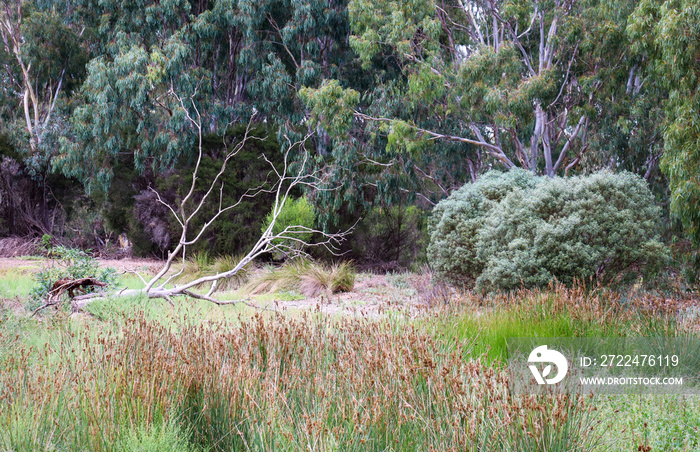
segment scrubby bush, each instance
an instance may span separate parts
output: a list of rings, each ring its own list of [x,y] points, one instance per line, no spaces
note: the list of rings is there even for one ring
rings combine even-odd
[[[313,207],[304,197],[293,200],[294,199],[288,199],[283,206],[273,226],[272,231],[273,235],[282,233],[286,228],[290,228],[290,231],[300,231],[299,227],[309,229],[313,228],[315,221],[315,215]],[[312,232],[292,232],[287,235],[295,239],[276,239],[271,244],[282,249],[273,253],[277,259],[283,258],[286,250],[300,250],[302,247],[302,242],[309,243],[312,237]],[[273,221],[273,212],[269,212],[261,229],[263,233]]]
[[[477,237],[490,211],[511,191],[534,188],[541,179],[530,172],[520,169],[515,169],[505,173],[489,172],[483,175],[476,183],[466,184],[436,206],[429,220],[429,230],[430,240],[428,248],[428,259],[436,274],[447,279],[456,284],[469,286],[473,285],[483,270],[485,262],[477,254]]]
[[[427,243],[427,238],[425,222],[426,215],[423,210],[415,206],[394,205],[396,206],[375,206],[366,213],[364,217],[357,225],[350,240],[352,257],[357,260],[366,268],[381,270],[397,270],[403,268],[410,268],[413,264],[425,262],[425,250]]]
[[[567,285],[574,282],[594,280],[606,284],[626,284],[638,276],[654,274],[665,262],[666,249],[659,241],[659,226],[660,212],[644,180],[630,173],[615,174],[608,172],[569,178],[541,178],[526,175],[519,170],[496,175],[489,173],[480,181],[463,188],[435,208],[429,256],[437,273],[453,282],[472,285],[484,291],[543,286],[555,279]]]

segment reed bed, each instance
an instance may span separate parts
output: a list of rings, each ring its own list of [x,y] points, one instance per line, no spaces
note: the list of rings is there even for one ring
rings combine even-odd
[[[158,443],[157,450],[360,450],[456,450],[553,451],[590,450],[595,443],[593,410],[587,399],[560,396],[514,397],[509,393],[507,373],[498,366],[486,365],[459,341],[442,340],[414,326],[360,318],[334,319],[308,315],[295,318],[257,316],[239,323],[166,324],[133,314],[118,328],[77,326],[69,319],[17,327],[15,317],[0,317],[0,322],[0,399],[0,450],[24,451],[45,450],[134,450],[142,442]],[[45,328],[41,339],[26,332],[28,326]]]

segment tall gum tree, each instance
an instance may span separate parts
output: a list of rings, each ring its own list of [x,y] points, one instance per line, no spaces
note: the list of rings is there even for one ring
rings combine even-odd
[[[668,90],[668,98],[664,105],[666,116],[664,135],[664,155],[661,161],[662,171],[668,176],[671,193],[670,211],[681,220],[686,233],[696,247],[700,247],[700,27],[700,5],[697,1],[679,0],[656,2],[644,0],[638,4],[633,19],[628,28],[629,33],[639,53],[644,54],[650,61],[650,76]]]
[[[526,0],[503,1],[354,0],[348,5],[353,34],[349,42],[367,66],[379,57],[393,59],[401,68],[403,79],[380,84],[374,91],[386,93],[373,102],[364,102],[368,95],[359,96],[328,81],[320,89],[306,92],[312,120],[329,125],[334,114],[325,107],[339,101],[349,106],[355,119],[348,126],[362,129],[385,140],[387,151],[415,155],[436,146],[462,145],[462,156],[473,180],[483,167],[496,164],[506,168],[518,166],[549,176],[564,173],[576,167],[590,150],[589,141],[592,124],[602,107],[598,96],[604,92],[610,71],[621,67],[626,73],[628,64],[623,47],[610,48],[611,54],[601,58],[586,47],[605,28],[596,22],[604,5],[594,2],[567,0],[536,1]],[[387,99],[403,98],[402,108],[396,110]],[[625,20],[615,26],[624,30]]]
[[[258,120],[277,125],[279,143],[286,143],[285,135],[295,142],[313,132],[305,122],[306,106],[297,98],[298,91],[306,86],[318,87],[323,78],[339,77],[349,48],[346,38],[348,32],[346,2],[270,0],[262,1],[236,0],[219,0],[195,4],[180,0],[161,2],[149,0],[117,0],[96,3],[86,0],[93,14],[84,20],[91,23],[98,38],[98,56],[88,64],[88,77],[82,87],[79,107],[72,115],[72,129],[63,140],[59,168],[66,174],[81,179],[90,191],[109,187],[116,155],[133,154],[137,167],[173,165],[185,152],[191,158],[192,139],[180,133],[183,120],[172,105],[167,105],[165,93],[171,87],[155,79],[172,80],[176,92],[188,97],[197,91],[197,104],[212,114],[205,133],[218,133],[233,122],[245,123],[254,111]],[[323,137],[314,146],[323,153]],[[90,168],[80,164],[86,159],[94,164]]]
[[[66,5],[38,4],[30,1],[4,0],[0,3],[0,84],[0,103],[4,104],[0,133],[13,137],[12,144],[22,154],[21,165],[40,187],[39,199],[31,201],[39,207],[29,206],[23,216],[32,227],[32,233],[52,233],[53,217],[49,204],[52,197],[47,181],[56,147],[56,140],[64,125],[65,115],[62,111],[67,99],[82,81],[89,54],[82,37],[83,29]]]

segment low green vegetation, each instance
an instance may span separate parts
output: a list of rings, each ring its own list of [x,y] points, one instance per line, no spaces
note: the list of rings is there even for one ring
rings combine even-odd
[[[38,306],[44,301],[56,282],[65,278],[73,279],[88,278],[94,278],[104,283],[109,287],[114,285],[116,281],[116,270],[109,268],[100,268],[97,260],[89,256],[81,250],[59,246],[48,249],[48,255],[51,259],[50,264],[46,267],[42,268],[35,276],[35,284],[31,290],[30,296],[34,304]]]
[[[21,287],[3,292],[0,319],[0,451],[186,451],[285,450],[400,451],[432,450],[496,451],[617,451],[638,450],[693,451],[700,448],[700,401],[692,397],[575,396],[516,396],[509,391],[507,366],[507,337],[666,336],[695,334],[700,323],[692,299],[670,298],[635,290],[627,292],[556,285],[547,288],[486,295],[477,292],[451,293],[448,304],[428,302],[417,316],[410,305],[435,295],[423,287],[432,284],[429,274],[396,273],[375,284],[399,308],[386,315],[331,315],[313,310],[289,312],[255,308],[248,304],[221,306],[179,297],[174,304],[144,297],[115,297],[93,301],[77,317],[66,309],[48,310],[35,317],[11,304],[28,295]],[[282,300],[289,293],[302,293],[308,279],[320,293],[332,294],[334,286],[352,291],[356,275],[350,264],[329,267],[296,259],[278,267],[253,271],[243,288],[218,292],[220,299],[239,299],[246,294],[259,304],[262,291]],[[191,260],[205,270],[217,264],[202,253]],[[118,285],[138,284],[133,275],[120,275]],[[13,268],[0,275],[0,285],[13,276]],[[364,284],[376,277],[362,274]]]
[[[331,294],[341,292],[348,292],[353,289],[355,280],[355,271],[351,263],[347,262],[336,263],[329,266],[308,261],[304,259],[294,259],[277,268],[271,267],[258,274],[250,280],[245,289],[248,292],[254,294],[279,291],[295,291],[309,297],[313,297],[323,294]]]
[[[0,298],[7,299],[13,298],[26,299],[29,295],[35,284],[35,269],[23,267],[17,267],[9,269],[0,269]]]

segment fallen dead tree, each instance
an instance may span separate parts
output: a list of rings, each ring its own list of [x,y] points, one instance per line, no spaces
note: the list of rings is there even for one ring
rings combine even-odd
[[[88,278],[62,278],[56,281],[48,292],[46,298],[45,303],[41,306],[33,311],[32,316],[42,310],[51,306],[58,307],[63,300],[63,295],[68,294],[69,299],[73,300],[78,293],[84,293],[95,287],[107,287],[107,283],[98,280],[89,276]]]
[[[271,167],[267,180],[261,182],[259,186],[244,193],[235,203],[228,205],[223,204],[225,186],[221,177],[226,172],[227,163],[241,151],[249,140],[261,139],[250,135],[252,120],[248,124],[243,137],[229,149],[225,139],[226,152],[218,173],[206,184],[207,188],[201,198],[195,200],[195,185],[198,179],[201,162],[204,157],[202,117],[193,100],[189,99],[189,105],[180,97],[171,91],[170,95],[175,96],[198,135],[198,155],[192,175],[192,182],[186,195],[175,205],[168,204],[155,189],[151,188],[158,202],[165,206],[175,218],[180,227],[180,237],[174,249],[168,252],[168,257],[158,272],[148,280],[137,273],[145,287],[141,289],[128,289],[79,295],[72,299],[73,309],[80,309],[92,300],[108,297],[144,295],[150,298],[162,298],[172,303],[172,297],[185,296],[206,300],[220,305],[237,303],[245,300],[221,301],[213,296],[219,280],[234,276],[256,258],[271,251],[276,251],[288,256],[304,254],[303,247],[294,245],[310,245],[300,238],[312,233],[321,238],[313,246],[322,246],[335,253],[338,244],[351,230],[330,234],[323,231],[301,226],[289,226],[275,234],[273,229],[285,203],[293,191],[303,188],[322,190],[320,173],[312,169],[312,161],[305,146],[309,136],[295,143],[288,139],[282,167],[277,169],[267,157],[261,156]],[[254,197],[262,193],[274,194],[271,222],[248,253],[231,270],[212,275],[204,276],[185,283],[176,283],[183,271],[182,267],[177,273],[171,270],[178,259],[185,261],[188,248],[196,244],[204,235],[209,226],[223,214],[240,206],[246,198]],[[197,230],[192,230],[193,219],[199,215],[206,202],[216,202],[218,197],[218,208]],[[204,286],[209,288],[205,293],[195,292],[196,287]],[[292,160],[293,153],[297,158]]]

